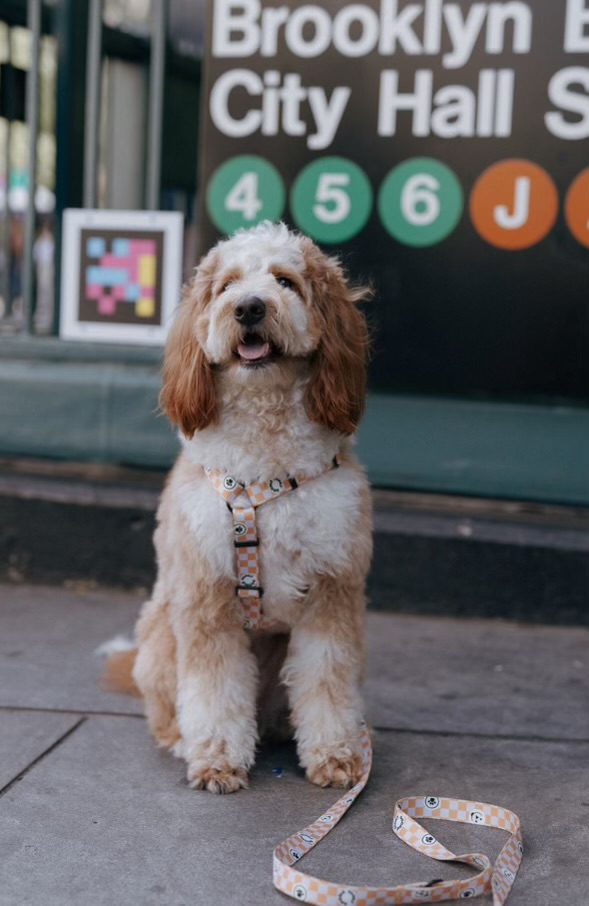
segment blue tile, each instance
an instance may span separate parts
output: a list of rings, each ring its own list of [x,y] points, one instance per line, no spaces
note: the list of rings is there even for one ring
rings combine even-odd
[[[125,284],[129,276],[127,268],[88,267],[86,273],[86,283],[91,284],[105,286],[113,286]]]
[[[139,285],[135,284],[129,284],[126,290],[126,299],[130,301],[137,301],[140,297],[140,289]]]
[[[130,244],[128,239],[114,239],[112,245],[112,251],[115,256],[122,257],[127,257],[129,254]]]
[[[106,246],[105,240],[100,237],[92,237],[87,240],[86,251],[88,256],[96,258],[105,254]]]

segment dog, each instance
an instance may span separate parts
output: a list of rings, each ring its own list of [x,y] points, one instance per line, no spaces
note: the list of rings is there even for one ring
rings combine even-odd
[[[368,331],[358,305],[370,291],[350,285],[339,262],[321,251],[310,239],[279,224],[265,222],[219,242],[201,262],[178,308],[165,349],[160,407],[178,429],[183,449],[163,490],[154,540],[159,570],[151,599],[144,605],[136,627],[136,651],[111,658],[110,673],[120,685],[125,660],[143,700],[149,728],[157,743],[185,760],[189,785],[222,794],[246,788],[260,735],[294,735],[300,763],[310,781],[321,786],[348,787],[359,777],[362,710],[360,690],[364,658],[365,581],[371,558],[371,500],[368,482],[351,449],[364,404]],[[247,507],[247,495],[266,494],[263,505]],[[235,559],[245,548],[246,565]],[[244,621],[244,605],[255,618]]]

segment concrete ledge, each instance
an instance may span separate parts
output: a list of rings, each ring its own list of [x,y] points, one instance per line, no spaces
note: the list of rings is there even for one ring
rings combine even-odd
[[[375,495],[375,555],[369,583],[370,606],[375,610],[452,616],[485,617],[567,625],[588,625],[587,592],[589,585],[589,536],[585,509],[378,491]],[[149,589],[154,579],[154,556],[152,540],[157,502],[165,472],[125,470],[102,466],[51,466],[47,463],[9,464],[0,469],[0,581],[95,585]]]

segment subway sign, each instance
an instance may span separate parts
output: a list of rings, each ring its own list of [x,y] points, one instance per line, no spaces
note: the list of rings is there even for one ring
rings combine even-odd
[[[549,0],[489,2],[372,0],[360,3],[262,3],[257,0],[212,0],[210,12],[201,172],[203,250],[219,236],[266,219],[283,219],[341,255],[357,279],[372,279],[378,294],[369,314],[377,327],[371,382],[374,390],[538,401],[587,399],[589,383],[586,348],[589,300],[589,0]]]

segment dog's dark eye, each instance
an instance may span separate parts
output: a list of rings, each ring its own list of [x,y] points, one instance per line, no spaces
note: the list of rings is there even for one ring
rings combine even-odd
[[[222,287],[221,290],[222,293],[226,292],[228,289],[234,282],[233,280],[228,280],[230,281],[225,282]]]
[[[276,279],[279,284],[280,285],[285,288],[292,289],[294,286],[293,282],[287,277],[282,275],[277,275]]]

